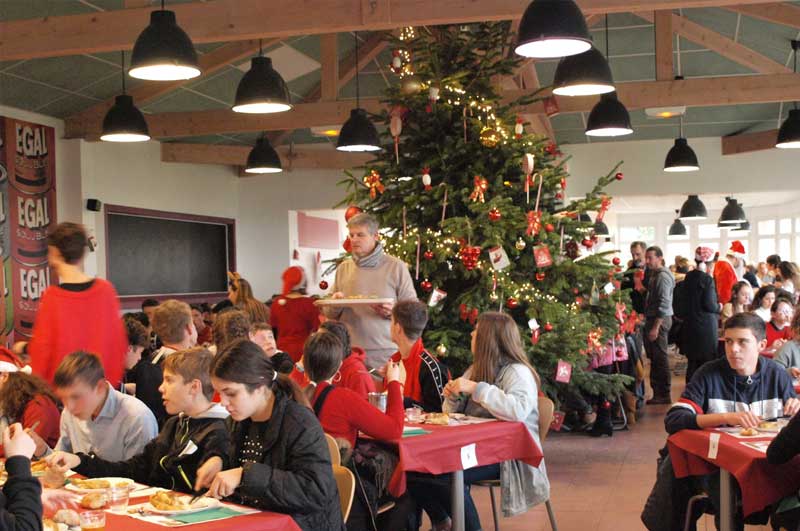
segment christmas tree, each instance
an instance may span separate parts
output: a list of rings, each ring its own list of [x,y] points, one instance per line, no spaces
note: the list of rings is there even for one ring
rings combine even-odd
[[[614,397],[631,380],[626,376],[589,371],[592,361],[615,347],[625,348],[621,338],[627,295],[619,290],[620,269],[618,258],[611,262],[608,253],[592,253],[599,240],[584,213],[597,210],[600,220],[611,202],[602,190],[622,175],[612,168],[584,198],[566,203],[566,160],[548,138],[526,134],[514,108],[542,99],[539,92],[504,104],[495,85],[501,76],[513,76],[522,60],[508,51],[513,39],[508,22],[463,26],[405,29],[394,41],[392,70],[400,76],[399,83],[385,91],[388,110],[374,119],[386,125],[384,150],[365,169],[365,174],[347,173],[348,195],[342,204],[360,208],[377,216],[383,228],[386,251],[406,261],[420,297],[430,302],[430,320],[423,340],[428,348],[437,352],[458,376],[471,361],[470,333],[480,311],[506,310],[519,323],[529,357],[541,375],[545,392],[557,399],[559,386],[570,385],[587,394]],[[559,362],[573,366],[569,383],[554,382]]]

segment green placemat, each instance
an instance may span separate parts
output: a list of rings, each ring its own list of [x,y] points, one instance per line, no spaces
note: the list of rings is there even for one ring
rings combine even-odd
[[[425,430],[421,428],[417,428],[413,429],[404,429],[402,436],[403,438],[416,436],[423,435],[431,433],[429,430]]]
[[[170,517],[171,519],[188,524],[198,523],[210,521],[246,514],[226,507],[219,507],[184,515],[175,515]]]

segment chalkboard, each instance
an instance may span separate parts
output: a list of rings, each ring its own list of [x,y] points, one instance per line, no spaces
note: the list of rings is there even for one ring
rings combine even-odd
[[[167,218],[110,211],[106,206],[107,276],[115,286],[120,296],[168,295],[226,292],[231,228],[226,223]]]

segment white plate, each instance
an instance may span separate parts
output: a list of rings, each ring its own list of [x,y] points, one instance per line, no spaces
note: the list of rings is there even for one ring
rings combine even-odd
[[[213,508],[220,506],[220,501],[214,498],[208,497],[202,497],[192,504],[192,508],[184,510],[164,510],[158,509],[149,503],[144,504],[144,509],[155,514],[164,515],[183,515],[190,514]],[[188,495],[184,497],[187,501],[192,498]]]
[[[102,477],[98,478],[89,478],[91,479],[108,481],[112,487],[115,487],[122,483],[129,487],[134,484],[134,480],[128,478],[116,477]],[[79,487],[71,482],[65,486],[65,489],[80,493],[104,492],[107,489],[87,489]]]
[[[788,424],[788,420],[782,420],[777,420],[777,426],[773,427],[765,428],[758,427],[756,428],[759,432],[770,433],[778,433]]]
[[[347,306],[370,305],[376,305],[393,303],[395,299],[389,298],[343,298],[341,299],[320,299],[314,302],[315,305],[320,306]]]

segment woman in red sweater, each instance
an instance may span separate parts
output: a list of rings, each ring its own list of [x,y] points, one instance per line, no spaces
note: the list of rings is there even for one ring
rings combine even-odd
[[[56,405],[56,399],[44,381],[37,377],[30,374],[32,368],[23,365],[19,359],[8,349],[0,346],[0,412],[2,412],[2,420],[5,425],[19,423],[26,429],[33,429],[50,447],[54,447],[59,438],[60,413]],[[0,444],[0,458],[4,455]]]
[[[363,349],[356,347],[351,347],[350,336],[346,326],[341,321],[327,320],[320,325],[320,329],[332,333],[339,339],[343,346],[343,360],[338,372],[339,378],[334,377],[333,383],[337,386],[352,390],[366,400],[369,393],[376,391],[375,380],[368,371],[365,364],[366,354]]]
[[[52,384],[56,368],[67,355],[80,350],[97,354],[102,362],[106,377],[113,387],[118,387],[122,378],[124,359],[128,347],[126,331],[122,321],[118,296],[112,284],[104,279],[88,277],[80,267],[88,241],[84,226],[66,221],[58,225],[48,237],[48,262],[54,269],[61,284],[49,286],[42,296],[32,332],[33,336],[27,346],[23,343],[15,345],[15,350],[25,349],[30,357],[33,373]]]
[[[272,302],[270,313],[270,323],[277,338],[278,349],[287,353],[295,363],[301,359],[304,343],[309,335],[319,327],[319,312],[312,297],[306,296],[306,277],[303,269],[298,266],[293,266],[286,269],[282,274],[283,286],[282,295]]]

